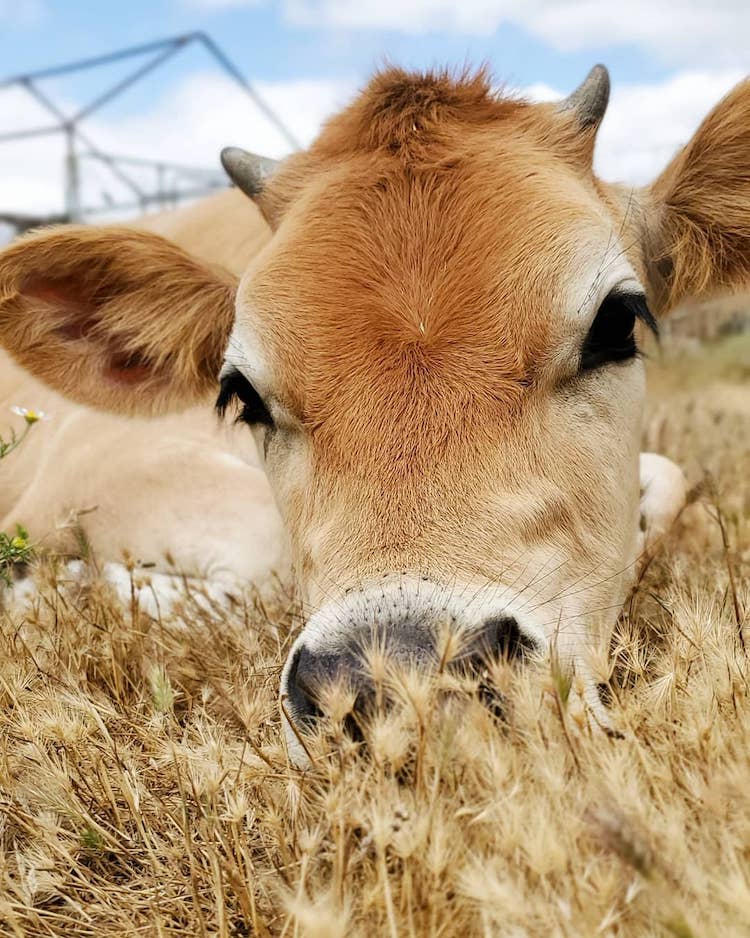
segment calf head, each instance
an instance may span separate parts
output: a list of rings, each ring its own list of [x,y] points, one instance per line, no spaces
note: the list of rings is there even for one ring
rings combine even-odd
[[[580,670],[597,710],[592,653],[604,647],[636,569],[644,525],[661,531],[680,499],[655,510],[653,493],[672,470],[657,459],[647,460],[648,516],[642,519],[639,451],[644,385],[639,336],[682,297],[744,283],[750,273],[750,83],[740,85],[716,109],[654,184],[641,191],[603,184],[592,172],[594,138],[607,101],[608,74],[601,67],[563,104],[530,104],[493,93],[485,76],[410,75],[393,69],[377,76],[349,108],[329,122],[310,149],[289,159],[266,185],[243,151],[225,151],[224,163],[237,184],[257,202],[275,233],[236,287],[155,236],[120,230],[61,229],[22,240],[0,257],[0,340],[22,364],[79,401],[127,412],[174,407],[202,396],[221,368],[218,410],[236,412],[254,433],[292,543],[307,620],[281,677],[288,718],[302,727],[320,712],[320,687],[344,676],[362,702],[371,694],[359,656],[373,642],[405,662],[427,663],[441,659],[446,634],[460,633],[459,658],[473,665],[490,655],[514,655],[551,645]]]

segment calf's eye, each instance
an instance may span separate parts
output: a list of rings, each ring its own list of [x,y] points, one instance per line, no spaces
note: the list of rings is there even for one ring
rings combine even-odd
[[[602,303],[591,326],[582,348],[580,368],[585,371],[598,368],[611,363],[628,361],[636,357],[639,353],[635,335],[635,325],[637,320],[641,321],[658,336],[657,324],[649,309],[644,295],[637,293],[626,293],[615,290],[610,293]]]
[[[250,426],[262,425],[273,429],[274,421],[266,405],[252,384],[237,369],[232,369],[221,377],[219,394],[216,403],[216,410],[222,418],[233,403],[238,407],[237,422],[244,422]]]

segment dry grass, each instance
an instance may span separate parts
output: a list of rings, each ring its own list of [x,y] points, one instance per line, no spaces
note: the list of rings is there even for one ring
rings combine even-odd
[[[647,442],[689,466],[694,480],[709,469],[721,517],[686,524],[654,562],[622,620],[613,649],[612,710],[625,738],[612,740],[589,731],[578,703],[578,689],[548,665],[496,676],[507,699],[507,723],[494,718],[466,685],[455,685],[439,707],[434,684],[405,678],[399,686],[399,706],[371,730],[369,758],[360,758],[335,725],[313,747],[317,766],[306,773],[289,766],[282,743],[276,701],[279,671],[293,632],[294,612],[284,601],[269,609],[257,600],[219,622],[195,609],[190,630],[119,607],[97,583],[74,594],[46,585],[33,615],[0,614],[0,932],[9,935],[121,936],[125,935],[446,936],[738,936],[750,933],[750,683],[738,622],[750,607],[747,583],[750,567],[750,341],[735,337],[702,362],[685,361],[652,368],[655,391]]]

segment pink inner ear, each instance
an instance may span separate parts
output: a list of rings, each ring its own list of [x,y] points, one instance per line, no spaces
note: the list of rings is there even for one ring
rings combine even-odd
[[[117,385],[135,386],[154,378],[154,369],[148,360],[137,353],[125,353],[107,342],[107,338],[100,333],[92,340],[92,332],[99,321],[95,302],[83,291],[79,282],[73,279],[34,280],[23,286],[22,293],[27,299],[41,303],[51,308],[57,321],[52,331],[66,341],[93,340],[91,352],[102,359],[103,375]]]
[[[26,297],[39,300],[51,306],[74,311],[88,305],[88,298],[84,297],[79,283],[71,278],[53,279],[34,279],[27,280],[21,287],[20,292]]]
[[[85,338],[96,322],[95,311],[88,297],[84,295],[78,282],[70,279],[35,280],[23,285],[21,293],[29,300],[43,303],[57,313],[58,323],[54,330],[64,338],[73,340]]]
[[[132,386],[146,382],[153,376],[151,370],[146,366],[139,366],[135,368],[124,369],[112,368],[107,372],[108,377],[114,382],[118,384]]]
[[[115,353],[111,355],[109,364],[105,369],[106,376],[116,383],[131,386],[143,383],[154,377],[154,369],[146,360],[136,355],[124,355]]]

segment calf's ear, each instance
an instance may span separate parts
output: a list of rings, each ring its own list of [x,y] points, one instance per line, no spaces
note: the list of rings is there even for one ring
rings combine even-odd
[[[685,298],[704,296],[720,291],[750,286],[750,79],[746,79],[734,88],[707,116],[693,137],[645,192],[645,253],[656,310],[665,312]]]
[[[102,409],[127,414],[150,414],[182,409],[205,397],[215,386],[233,319],[236,282],[229,274],[203,265],[172,243],[154,234],[115,227],[70,226],[39,232],[17,241],[0,254],[0,343],[20,365],[49,386],[76,401]]]

